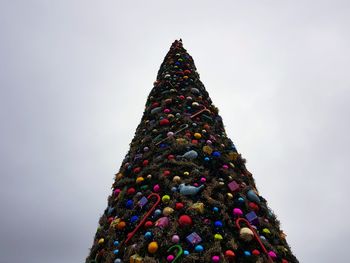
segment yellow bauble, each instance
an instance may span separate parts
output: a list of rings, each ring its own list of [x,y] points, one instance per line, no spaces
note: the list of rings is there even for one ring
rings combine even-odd
[[[98,240],[98,244],[100,244],[104,243],[104,238],[102,238]]]
[[[181,179],[179,176],[174,176],[173,178],[173,182],[178,183],[182,180]]]
[[[230,193],[228,193],[226,194],[227,198],[232,199],[233,197],[234,196]]]
[[[199,133],[194,133],[194,137],[197,139],[199,139],[203,136]]]
[[[154,241],[150,243],[149,242],[148,248],[148,252],[153,254],[157,252],[158,248],[158,243]]]
[[[165,207],[163,210],[163,214],[164,216],[168,216],[173,213],[174,209],[170,207]]]
[[[145,180],[144,179],[143,177],[137,177],[136,182],[136,183],[140,183]]]
[[[222,240],[223,238],[221,234],[215,234],[214,236],[214,240]]]
[[[162,197],[162,201],[165,203],[169,202],[170,200],[170,196],[169,195],[165,195]]]
[[[205,145],[207,146],[203,146],[202,150],[204,151],[202,152],[209,154],[210,155],[213,151],[213,149],[209,146]]]
[[[241,228],[240,233],[240,238],[244,240],[245,241],[251,241],[253,239],[254,235],[253,231],[250,229],[246,227],[242,227],[244,228]]]

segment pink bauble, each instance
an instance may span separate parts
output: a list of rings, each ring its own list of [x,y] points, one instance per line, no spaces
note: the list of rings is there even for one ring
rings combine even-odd
[[[155,192],[159,192],[160,191],[160,187],[157,183],[156,185],[154,185],[153,189]]]
[[[220,262],[220,257],[216,255],[214,256],[212,256],[212,262],[216,262],[214,263]]]
[[[172,238],[172,242],[177,243],[179,242],[180,238],[178,235],[173,235]]]
[[[167,257],[167,261],[170,262],[174,260],[174,256],[172,255],[168,255]]]
[[[275,252],[273,251],[269,251],[268,254],[270,257],[274,259],[278,257],[277,256]]]
[[[236,216],[242,216],[243,214],[242,210],[239,208],[234,208],[233,210],[233,214]]]

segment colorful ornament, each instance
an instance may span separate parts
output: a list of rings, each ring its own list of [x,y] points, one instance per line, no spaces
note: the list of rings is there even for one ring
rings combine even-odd
[[[254,236],[254,235],[253,231],[246,227],[244,227],[240,229],[240,238],[247,242],[252,240]]]
[[[196,232],[194,232],[192,233],[186,237],[187,242],[192,245],[194,245],[199,243],[203,240],[202,239]]]
[[[156,253],[158,249],[158,243],[154,241],[150,243],[149,242],[148,248],[148,252],[152,254]]]
[[[179,185],[179,190],[180,194],[184,195],[188,195],[191,196],[196,195],[200,190],[204,188],[204,185],[202,185],[198,187],[197,187],[186,185],[183,183]]]
[[[181,215],[178,220],[179,224],[181,227],[190,226],[192,225],[192,218],[190,216],[186,215]]]

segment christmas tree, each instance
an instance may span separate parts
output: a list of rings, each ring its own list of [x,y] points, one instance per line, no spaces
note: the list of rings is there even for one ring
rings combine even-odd
[[[245,161],[237,151],[232,141],[227,137],[222,120],[200,79],[192,58],[183,47],[181,40],[175,40],[159,69],[157,78],[147,100],[143,116],[132,141],[128,152],[115,178],[111,194],[108,199],[108,206],[101,217],[87,263],[152,262],[298,262],[287,243],[278,221],[265,200],[258,192],[252,174],[246,169]]]

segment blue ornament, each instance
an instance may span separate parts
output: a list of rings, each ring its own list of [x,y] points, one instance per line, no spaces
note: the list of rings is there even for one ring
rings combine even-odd
[[[156,209],[154,213],[154,216],[158,217],[159,216],[163,213],[162,212],[160,209]]]
[[[214,151],[212,154],[213,157],[220,157],[221,155],[221,153],[217,151]]]
[[[133,223],[137,221],[138,220],[138,216],[135,215],[131,217],[130,222]]]
[[[112,252],[116,255],[119,253],[119,250],[117,249]]]
[[[202,245],[196,245],[195,250],[197,252],[202,252],[204,249]]]
[[[184,250],[183,253],[185,256],[189,255],[190,254],[188,250]]]
[[[251,253],[248,251],[244,251],[244,255],[247,256],[251,256]]]
[[[152,233],[148,231],[148,233],[147,231],[144,235],[145,239],[149,240],[152,239],[153,234]]]
[[[191,196],[196,195],[199,191],[205,187],[206,186],[202,185],[198,187],[187,185],[186,185],[183,183],[179,185],[179,190],[180,194],[184,195],[188,195]]]
[[[238,198],[238,202],[243,203],[244,203],[244,198],[240,197]]]
[[[133,208],[133,200],[128,200],[126,203],[126,208],[131,209]]]
[[[214,223],[215,227],[220,228],[223,226],[222,222],[221,221],[217,221]]]
[[[177,188],[176,187],[172,187],[171,190],[172,192],[176,192],[177,190]]]
[[[119,241],[114,241],[114,246],[118,246],[119,245]]]
[[[251,201],[259,204],[260,203],[260,199],[259,198],[253,190],[249,190],[246,195],[247,195],[247,198]]]
[[[213,207],[213,212],[219,212],[219,208],[217,207]]]
[[[204,160],[205,161],[207,162],[211,159],[209,157],[205,157]]]
[[[114,263],[122,263],[122,260],[119,258],[118,258],[114,260]]]

